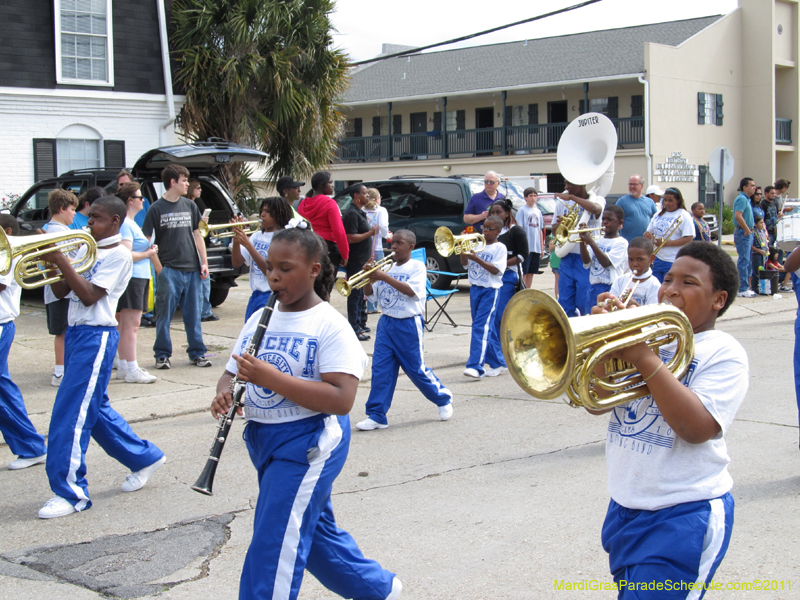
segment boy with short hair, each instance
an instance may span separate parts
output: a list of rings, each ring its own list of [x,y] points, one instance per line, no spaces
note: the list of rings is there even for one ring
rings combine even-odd
[[[759,216],[754,216],[754,231],[751,258],[752,267],[751,288],[754,292],[759,293],[759,285],[760,277],[759,270],[763,270],[768,258],[769,242],[769,235],[763,218]]]
[[[382,314],[378,322],[372,361],[372,384],[366,406],[367,419],[356,424],[356,428],[365,431],[389,427],[386,415],[391,405],[400,367],[425,397],[438,406],[440,420],[447,421],[452,415],[452,393],[425,364],[423,344],[427,271],[423,262],[410,258],[416,242],[416,235],[408,230],[400,230],[394,233],[391,245],[395,263],[388,271],[376,270],[370,277],[370,283],[364,289],[367,299],[374,302],[379,302]]]
[[[591,232],[580,233],[580,253],[584,268],[589,270],[589,296],[593,305],[600,294],[608,293],[613,283],[624,273],[627,256],[628,241],[623,237],[619,235],[619,230],[623,227],[624,211],[618,206],[614,205],[606,208],[602,216],[603,237],[595,238]]]
[[[729,460],[724,436],[746,394],[749,382],[748,358],[743,348],[731,335],[714,329],[715,322],[735,300],[739,283],[736,266],[726,252],[714,244],[692,241],[681,248],[660,289],[660,298],[683,311],[693,327],[694,355],[688,373],[679,379],[662,366],[674,355],[676,344],[668,344],[655,353],[643,342],[615,352],[614,357],[630,363],[645,377],[650,395],[594,414],[611,413],[606,444],[610,502],[602,533],[603,548],[609,553],[610,570],[620,590],[619,599],[638,598],[643,586],[669,582],[674,592],[659,591],[653,598],[686,598],[690,586],[708,586],[728,547],[733,523],[734,502],[730,492],[733,483],[727,468]]]
[[[36,431],[28,416],[22,395],[18,387],[11,379],[8,367],[8,357],[15,335],[15,318],[19,316],[20,308],[21,287],[17,283],[14,277],[14,270],[19,257],[12,262],[10,269],[6,275],[0,276],[0,432],[12,453],[19,457],[8,465],[9,470],[23,469],[46,461],[47,450],[43,436]],[[17,220],[9,214],[0,214],[0,225],[7,235],[18,236],[20,231]]]
[[[115,316],[118,299],[127,287],[132,271],[132,254],[120,241],[119,227],[128,212],[121,200],[112,195],[95,200],[90,210],[88,226],[97,243],[96,261],[91,270],[82,275],[77,274],[67,256],[57,250],[44,255],[42,259],[59,268],[65,279],[52,285],[55,296],[69,298],[69,326],[65,342],[66,370],[53,407],[49,431],[49,451],[47,456],[46,469],[51,489],[56,495],[39,510],[39,517],[45,519],[65,516],[91,507],[86,478],[85,456],[91,436],[111,456],[132,470],[121,487],[123,492],[135,491],[143,487],[150,475],[166,461],[163,452],[150,442],[142,440],[133,432],[128,424],[110,405],[107,390],[119,336]]]
[[[499,375],[506,370],[503,356],[495,326],[495,313],[499,291],[502,286],[502,278],[507,262],[507,250],[505,245],[496,239],[503,227],[503,221],[497,216],[491,216],[484,221],[483,232],[486,242],[485,248],[479,252],[469,252],[460,254],[461,265],[466,267],[469,263],[468,273],[470,284],[470,302],[472,317],[472,327],[469,360],[463,373],[467,377],[482,378],[486,375],[491,377]],[[485,370],[484,363],[488,364],[489,368]]]
[[[526,259],[523,269],[523,280],[526,288],[531,288],[533,275],[539,272],[539,263],[544,244],[543,216],[537,205],[538,193],[535,188],[529,187],[524,190],[525,205],[518,210],[516,220],[526,233],[528,241],[529,255]]]
[[[625,273],[613,283],[609,292],[598,296],[598,306],[593,309],[593,313],[602,312],[603,308],[602,304],[610,300],[615,307],[619,309],[625,307],[626,302],[628,307],[659,303],[658,294],[661,284],[652,273],[651,266],[655,258],[653,241],[641,236],[634,238],[629,242],[627,251],[629,272]],[[628,300],[627,291],[635,287],[632,297]],[[624,294],[626,296],[624,301],[620,301]]]
[[[69,300],[57,298],[53,292],[50,285],[44,287],[44,298],[47,320],[48,332],[55,337],[54,341],[55,363],[53,375],[51,381],[51,386],[58,387],[61,383],[64,371],[64,340],[68,325],[68,316]],[[48,204],[51,220],[42,228],[45,233],[57,233],[68,232],[74,219],[78,201],[74,194],[68,190],[57,189],[48,193]]]

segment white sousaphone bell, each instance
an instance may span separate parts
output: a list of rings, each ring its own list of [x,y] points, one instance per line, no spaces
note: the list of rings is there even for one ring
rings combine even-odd
[[[569,124],[559,140],[557,151],[557,162],[559,170],[566,180],[577,185],[595,184],[589,191],[597,196],[605,196],[610,190],[614,176],[614,158],[618,143],[618,136],[615,126],[609,118],[599,113],[587,113],[575,119]],[[575,237],[580,225],[587,223],[592,214],[585,210],[579,219],[580,207],[576,206],[565,215],[561,223],[554,232],[556,240],[556,254],[560,257],[566,256],[577,242],[569,241]]]

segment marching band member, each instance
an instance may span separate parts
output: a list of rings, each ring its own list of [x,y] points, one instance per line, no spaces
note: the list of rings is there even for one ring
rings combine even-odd
[[[661,210],[652,217],[647,229],[643,235],[652,240],[656,248],[656,255],[653,267],[653,273],[660,282],[664,281],[664,276],[669,270],[675,260],[680,248],[693,240],[694,236],[694,222],[691,214],[686,210],[684,200],[680,190],[674,187],[665,189]],[[675,223],[679,218],[681,223]]]
[[[600,294],[608,292],[615,281],[622,275],[627,256],[628,241],[618,233],[623,226],[624,218],[624,210],[617,206],[609,206],[603,211],[602,224],[605,233],[602,237],[596,238],[589,232],[580,233],[580,253],[584,267],[589,271],[589,296],[594,302]]]
[[[654,259],[653,251],[654,247],[651,240],[641,236],[632,239],[629,243],[627,251],[629,272],[618,278],[612,285],[610,291],[597,297],[598,305],[592,309],[592,313],[600,313],[606,302],[610,299],[617,308],[640,306],[659,303],[658,296],[661,284],[652,274],[651,266]]]

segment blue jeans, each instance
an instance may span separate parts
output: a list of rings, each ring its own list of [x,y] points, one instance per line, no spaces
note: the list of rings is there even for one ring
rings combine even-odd
[[[201,281],[199,272],[185,272],[165,267],[158,276],[155,299],[156,313],[156,338],[153,349],[156,358],[169,358],[172,354],[172,346],[170,336],[170,324],[176,309],[180,306],[182,313],[188,344],[187,352],[191,361],[204,356],[206,352],[206,348],[203,342],[200,317],[201,295]]]
[[[753,240],[753,234],[745,236],[742,228],[736,227],[734,234],[734,241],[738,256],[737,263],[737,268],[739,276],[739,292],[745,292],[750,289],[749,278],[751,274],[751,255]]]
[[[201,279],[202,294],[201,303],[201,318],[205,318],[212,315],[212,308],[210,302],[211,278],[210,276],[205,279]]]

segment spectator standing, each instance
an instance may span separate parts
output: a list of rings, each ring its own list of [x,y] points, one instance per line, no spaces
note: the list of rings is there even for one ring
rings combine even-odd
[[[482,229],[483,223],[489,215],[489,208],[494,202],[505,199],[505,195],[498,191],[500,182],[498,174],[493,171],[489,171],[485,174],[484,183],[484,191],[475,194],[471,197],[465,210],[464,221],[467,225],[472,225],[475,232],[481,233]]]
[[[384,253],[383,240],[389,237],[390,233],[388,227],[388,212],[380,204],[380,194],[378,190],[374,188],[367,189],[368,198],[368,202],[364,209],[370,227],[377,227],[377,235],[373,237],[373,250],[372,255],[374,260],[378,261],[384,258]],[[378,313],[378,303],[377,298],[373,303],[365,293],[366,303],[366,310],[368,314],[374,314]],[[366,323],[366,316],[362,316],[363,323]]]
[[[119,189],[123,184],[135,182],[132,174],[124,168],[117,175],[117,189]],[[143,197],[142,209],[137,214],[134,220],[140,228],[143,226],[145,215],[151,204],[149,200]]]
[[[300,202],[297,212],[311,224],[313,230],[326,241],[329,258],[336,274],[340,266],[347,266],[349,257],[349,244],[344,228],[341,213],[338,206],[331,196],[334,189],[332,175],[328,172],[321,171],[314,174],[311,179],[312,190],[308,191],[308,196]],[[332,290],[333,282],[330,283]]]
[[[776,242],[776,236],[778,216],[778,208],[775,200],[776,194],[774,186],[767,186],[764,190],[764,195],[761,203],[761,207],[764,212],[764,218],[767,231],[769,235],[769,245],[774,246]]]
[[[710,226],[704,221],[705,207],[702,202],[696,202],[692,205],[691,209],[695,230],[694,241],[704,241],[711,242],[711,237]]]
[[[739,277],[739,286],[738,297],[752,297],[756,295],[750,290],[751,258],[751,250],[753,243],[753,231],[754,222],[750,197],[754,193],[756,186],[752,178],[746,177],[740,181],[739,194],[736,198],[733,205],[735,226],[734,241],[738,253],[737,266]]]
[[[529,252],[523,267],[523,280],[526,288],[531,288],[533,275],[539,273],[539,264],[544,244],[543,218],[540,210],[537,205],[538,193],[534,187],[524,189],[525,206],[521,207],[517,213],[516,218],[518,223],[526,233]]]
[[[753,194],[750,199],[751,199],[752,210],[754,219],[759,216],[763,220],[765,217],[765,213],[761,206],[761,200],[763,196],[761,187],[757,186]]]
[[[663,189],[656,185],[650,185],[646,191],[645,196],[651,199],[656,207],[657,212],[661,209],[661,201],[663,197],[664,193]]]
[[[210,301],[211,281],[211,276],[201,280],[202,295],[201,302],[201,322],[210,322],[219,320],[219,317],[213,313]],[[202,190],[200,182],[196,179],[190,179],[187,197],[196,204],[201,214],[201,218],[207,225],[209,222],[209,216],[205,216],[205,211],[209,208],[205,202],[201,199]]]
[[[299,201],[300,197],[300,188],[306,183],[296,181],[290,176],[286,176],[279,178],[276,184],[276,190],[278,195],[282,197],[293,207],[295,202]]]
[[[352,202],[343,215],[342,219],[344,228],[349,245],[349,258],[346,268],[346,276],[349,278],[360,271],[369,260],[372,252],[372,238],[377,234],[377,226],[370,227],[369,223],[363,210],[369,200],[366,186],[358,185],[352,195]],[[348,321],[361,342],[371,338],[364,329],[366,325],[361,312],[361,304],[364,298],[363,289],[354,289],[347,298]]]
[[[206,252],[204,240],[198,229],[200,213],[195,203],[184,197],[188,191],[188,169],[179,165],[170,165],[162,171],[161,176],[166,190],[162,198],[155,202],[147,213],[142,231],[148,239],[154,235],[160,250],[159,256],[163,267],[157,277],[156,308],[156,338],[154,349],[157,369],[171,369],[172,347],[169,330],[172,318],[177,307],[181,307],[188,344],[187,353],[192,364],[199,367],[210,367],[211,363],[205,356],[206,348],[203,342],[200,318],[201,280],[209,276]]]
[[[765,262],[768,258],[768,234],[766,230],[763,218],[759,216],[754,216],[754,232],[751,259],[752,269],[751,289],[756,295],[759,291],[759,284],[760,276],[759,271],[764,269]]]
[[[643,182],[641,175],[635,174],[630,177],[628,184],[628,194],[620,198],[616,203],[624,212],[624,226],[620,231],[620,235],[629,242],[634,238],[642,236],[646,230],[651,219],[656,212],[656,206],[649,198],[642,196]]]
[[[788,190],[792,182],[782,178],[780,178],[775,181],[774,186],[776,192],[776,196],[775,200],[778,208],[779,217],[783,216],[784,213],[793,211],[793,207],[785,207],[785,202],[788,198]]]
[[[97,199],[106,195],[105,191],[102,187],[96,186],[82,193],[78,198],[78,207],[76,210],[75,216],[72,222],[69,226],[69,229],[78,230],[82,229],[87,226],[89,209],[92,203]]]

